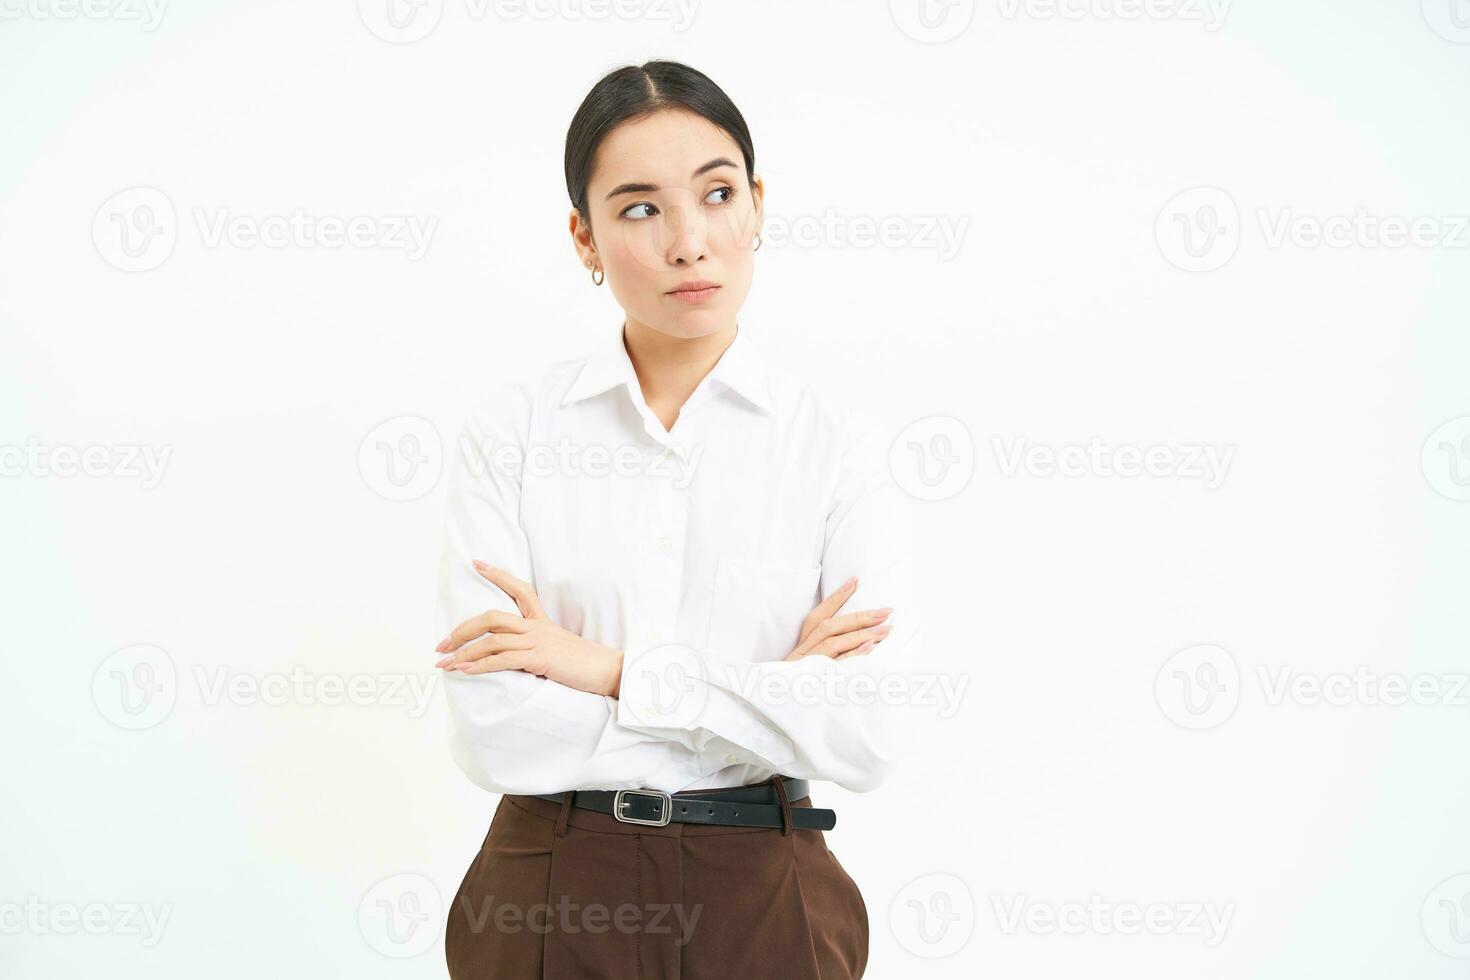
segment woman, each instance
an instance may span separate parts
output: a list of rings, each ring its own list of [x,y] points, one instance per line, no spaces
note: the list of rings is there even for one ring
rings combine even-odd
[[[864,897],[825,844],[834,813],[813,806],[807,780],[831,780],[856,791],[876,786],[901,749],[903,690],[916,649],[910,608],[907,503],[889,476],[886,441],[798,381],[769,370],[736,317],[751,283],[764,206],[750,135],[739,111],[708,77],[682,64],[660,61],[618,69],[597,82],[571,121],[565,156],[572,241],[594,284],[607,282],[625,317],[595,354],[559,362],[534,381],[496,385],[469,419],[452,472],[438,618],[448,634],[439,645],[459,767],[482,788],[503,794],[487,834],[450,907],[445,948],[452,978],[858,978],[867,967],[869,927]]]

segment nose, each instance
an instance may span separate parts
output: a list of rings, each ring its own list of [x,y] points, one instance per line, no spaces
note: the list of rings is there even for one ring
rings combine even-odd
[[[681,205],[668,210],[667,231],[670,237],[666,258],[672,265],[692,265],[707,254],[707,222],[702,210]]]

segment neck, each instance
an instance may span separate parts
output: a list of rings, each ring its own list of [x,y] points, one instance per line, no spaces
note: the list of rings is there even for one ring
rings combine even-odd
[[[623,330],[624,342],[644,396],[645,403],[661,417],[676,417],[679,409],[733,341],[737,330],[735,322],[706,336],[691,338],[670,337],[631,318],[626,318]]]

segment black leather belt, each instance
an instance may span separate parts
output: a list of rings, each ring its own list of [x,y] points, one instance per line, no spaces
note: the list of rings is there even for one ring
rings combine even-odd
[[[572,805],[610,815],[624,823],[664,826],[671,822],[713,825],[782,828],[782,808],[777,789],[771,782],[748,786],[669,793],[652,789],[575,790]],[[792,828],[830,830],[835,826],[835,811],[811,807],[788,807]],[[803,799],[809,795],[808,781],[782,776],[788,802]],[[536,794],[538,798],[556,803],[564,802],[564,793]]]

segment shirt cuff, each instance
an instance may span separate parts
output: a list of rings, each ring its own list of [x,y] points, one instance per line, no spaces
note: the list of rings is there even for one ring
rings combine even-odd
[[[677,644],[666,644],[640,649],[625,649],[620,679],[616,720],[621,725],[635,728],[692,731],[699,727],[708,690],[703,681],[704,669],[695,651]]]
[[[668,643],[640,651],[625,651],[616,720],[619,725],[649,732],[667,734],[701,755],[702,763],[720,768],[739,763],[752,763],[776,770],[795,762],[795,750],[790,737],[773,728],[739,692],[742,682],[758,681],[760,669],[795,669],[796,665],[723,664],[705,657],[692,648]],[[720,669],[732,672],[733,677],[721,677],[711,672]]]

